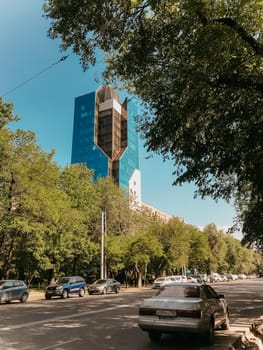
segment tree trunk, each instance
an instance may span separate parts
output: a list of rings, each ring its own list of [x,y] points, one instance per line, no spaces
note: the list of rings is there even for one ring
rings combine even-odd
[[[141,288],[142,286],[142,273],[139,268],[137,262],[134,267],[135,268],[136,276],[136,287]]]

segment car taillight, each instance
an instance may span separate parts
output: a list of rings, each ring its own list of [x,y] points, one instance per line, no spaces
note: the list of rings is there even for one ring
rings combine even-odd
[[[142,316],[154,316],[156,312],[156,310],[155,309],[147,308],[140,308],[139,311],[139,315]]]
[[[182,317],[197,318],[201,318],[201,310],[177,310],[177,317]]]

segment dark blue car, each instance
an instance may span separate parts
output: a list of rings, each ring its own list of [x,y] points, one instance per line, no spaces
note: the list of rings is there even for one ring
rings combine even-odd
[[[54,296],[58,296],[64,299],[69,297],[70,294],[78,294],[82,298],[85,294],[86,283],[83,277],[77,276],[70,276],[68,277],[62,277],[57,280],[55,284],[52,284],[47,287],[45,293],[45,299],[49,299]]]

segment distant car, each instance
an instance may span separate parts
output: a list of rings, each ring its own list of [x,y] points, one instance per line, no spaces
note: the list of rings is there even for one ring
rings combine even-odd
[[[232,274],[232,280],[238,280],[238,275],[236,274]]]
[[[200,274],[199,277],[201,282],[207,282],[207,274]]]
[[[158,289],[165,285],[166,284],[173,283],[174,281],[174,279],[170,276],[162,276],[164,277],[159,277],[154,280],[153,285],[153,289]]]
[[[9,303],[13,300],[18,300],[22,303],[25,303],[27,300],[29,295],[29,291],[27,286],[24,281],[20,280],[1,280],[0,283],[0,302],[4,302]]]
[[[92,284],[88,286],[88,293],[91,294],[105,294],[111,292],[119,293],[121,284],[117,280],[110,278],[106,278],[108,279],[100,279],[96,281]]]
[[[45,293],[45,299],[49,299],[54,296],[58,296],[64,299],[69,297],[70,294],[78,294],[82,298],[85,294],[86,283],[83,277],[77,276],[69,276],[67,277],[62,277],[57,280],[56,283],[50,285],[46,288]]]
[[[224,295],[218,294],[211,286],[201,283],[182,282],[164,285],[152,298],[144,299],[139,308],[139,320],[138,325],[142,330],[147,332],[151,341],[159,341],[162,334],[177,332],[187,332],[198,333],[203,336],[207,344],[212,345],[214,342],[214,329],[229,329],[229,313],[227,303]]]
[[[174,276],[170,276],[171,280],[174,282],[187,282],[187,277],[183,275],[172,275]]]
[[[190,276],[188,277],[187,278],[187,282],[196,283],[199,281],[195,278]]]
[[[218,273],[213,273],[207,277],[207,282],[211,283],[218,282],[222,282],[223,280],[220,274]]]

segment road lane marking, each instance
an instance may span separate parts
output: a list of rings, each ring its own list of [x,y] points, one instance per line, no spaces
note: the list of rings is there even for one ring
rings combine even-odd
[[[16,329],[24,328],[28,327],[42,324],[47,323],[69,319],[80,317],[87,315],[91,315],[92,314],[105,312],[123,308],[131,308],[135,306],[141,304],[137,302],[136,303],[111,307],[105,308],[101,310],[95,310],[87,311],[72,315],[59,316],[47,319],[36,321],[21,324],[8,326],[6,327],[2,327],[0,328],[0,332],[13,330]]]
[[[78,341],[82,340],[80,339],[82,338],[76,338],[72,339],[68,341],[59,342],[55,344],[39,349],[40,350],[47,350],[58,347],[59,346],[60,346],[72,343]]]

